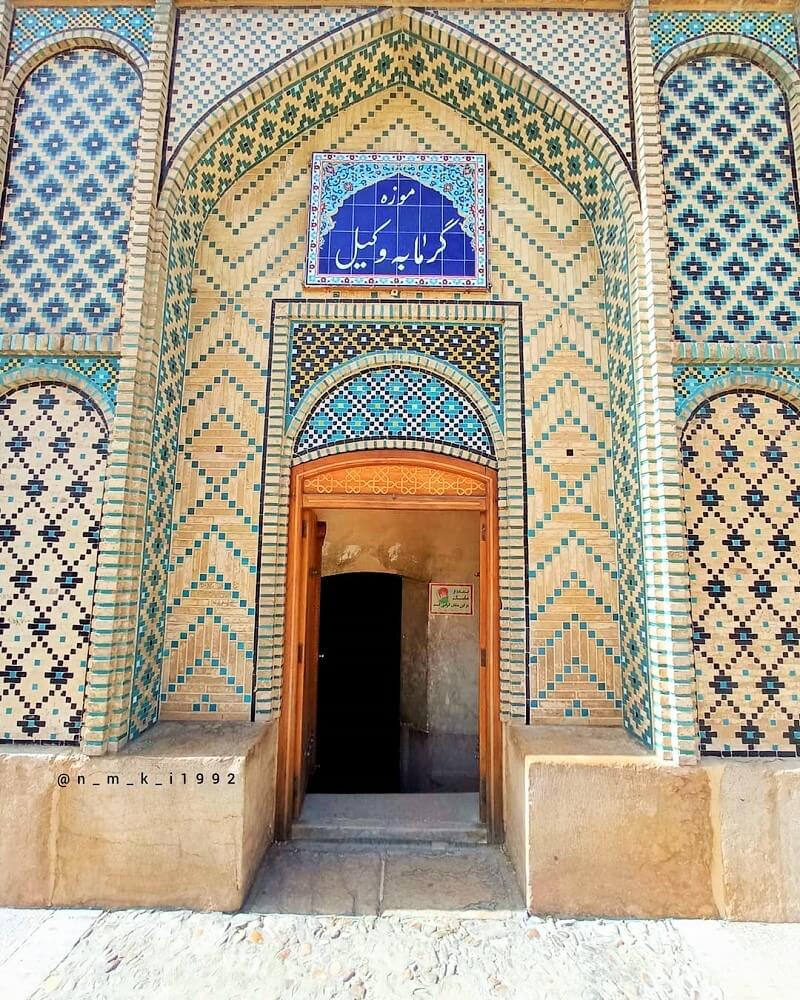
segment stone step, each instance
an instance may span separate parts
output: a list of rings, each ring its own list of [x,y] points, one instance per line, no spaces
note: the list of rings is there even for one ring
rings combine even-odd
[[[292,841],[351,843],[396,843],[474,845],[487,843],[486,829],[479,819],[478,795],[470,793],[428,793],[424,794],[395,794],[355,795],[307,794],[300,817],[293,824],[291,836]]]

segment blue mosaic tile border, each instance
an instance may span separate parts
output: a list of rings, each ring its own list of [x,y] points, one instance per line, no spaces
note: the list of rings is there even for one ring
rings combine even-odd
[[[135,47],[147,61],[149,57],[153,29],[154,9],[147,7],[105,7],[23,8],[15,10],[8,59],[9,66],[35,44],[46,39],[51,35],[67,30],[78,29],[100,29],[114,33]]]
[[[51,371],[53,380],[57,381],[66,374],[71,382],[77,376],[98,392],[111,413],[115,410],[120,361],[117,356],[107,355],[89,356],[25,355],[23,356],[0,356],[0,390],[4,381],[10,376],[23,375],[28,368],[39,379],[43,378],[43,370]]]
[[[658,62],[668,51],[681,44],[708,34],[727,33],[744,35],[772,48],[794,65],[798,67],[798,52],[797,39],[791,14],[764,12],[751,13],[742,11],[720,12],[684,12],[660,11],[651,14],[650,21],[654,57]]]
[[[690,413],[706,393],[709,384],[717,383],[720,393],[737,385],[749,384],[779,391],[785,388],[800,395],[800,367],[792,365],[698,364],[676,364],[674,370],[674,378],[677,416],[681,418]]]
[[[305,456],[344,444],[389,439],[400,439],[452,446],[482,457],[493,459],[495,455],[491,435],[480,413],[460,389],[436,374],[398,366],[366,370],[343,380],[317,402],[302,425],[295,446],[295,456]]]

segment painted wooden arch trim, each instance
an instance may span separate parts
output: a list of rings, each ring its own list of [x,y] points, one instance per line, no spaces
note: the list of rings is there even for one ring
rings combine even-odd
[[[166,219],[171,218],[191,171],[222,133],[277,93],[357,46],[388,34],[404,31],[417,43],[429,41],[442,46],[483,72],[490,73],[531,102],[586,146],[610,178],[621,200],[626,216],[639,214],[639,197],[633,173],[616,142],[594,119],[567,96],[544,79],[492,46],[430,12],[410,8],[398,9],[386,8],[354,20],[283,60],[260,76],[241,87],[209,112],[186,138],[168,165],[160,199],[160,208]],[[398,51],[398,65],[403,69],[413,54],[413,47]],[[387,87],[402,84],[399,80],[387,82]]]
[[[133,45],[114,33],[101,29],[69,29],[55,33],[30,47],[11,67],[2,84],[2,90],[15,97],[31,73],[54,56],[75,49],[89,48],[110,51],[119,56],[133,66],[142,81],[147,68],[147,63],[139,51]]]
[[[362,451],[329,457],[295,465],[297,480],[302,493],[307,496],[327,497],[333,495],[367,497],[464,498],[487,498],[491,473],[482,474],[477,462],[443,457],[433,452],[416,449],[412,454],[398,456],[395,450],[386,450],[369,453]]]
[[[788,98],[793,87],[800,83],[800,73],[786,58],[771,47],[750,37],[735,33],[712,33],[678,44],[661,58],[655,67],[654,72],[656,84],[660,88],[671,73],[680,66],[695,59],[711,55],[729,55],[745,59],[759,66],[776,79]]]
[[[734,372],[719,376],[702,385],[685,400],[677,415],[678,432],[681,437],[703,403],[731,392],[746,390],[761,393],[785,400],[800,409],[800,385],[794,384],[785,378],[765,372],[757,374],[750,371],[740,373]]]
[[[388,351],[366,355],[341,365],[323,377],[307,391],[288,426],[284,439],[284,455],[288,462],[306,461],[355,449],[373,449],[378,448],[423,450],[442,453],[468,461],[495,467],[505,460],[506,454],[504,435],[491,404],[473,381],[454,366],[430,356]],[[369,371],[389,368],[399,368],[431,372],[450,384],[473,405],[484,423],[494,450],[494,458],[475,454],[459,447],[413,439],[385,439],[373,442],[346,442],[317,450],[306,456],[299,457],[294,454],[298,437],[317,405],[340,384],[353,376]]]

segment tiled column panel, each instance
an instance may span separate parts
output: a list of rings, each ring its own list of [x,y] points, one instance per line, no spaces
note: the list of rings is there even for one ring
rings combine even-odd
[[[33,382],[0,395],[0,741],[78,743],[81,733],[92,616],[92,603],[101,527],[104,476],[109,438],[107,422],[96,403],[73,387],[56,382]]]
[[[787,100],[778,83],[765,70],[745,59],[720,54],[697,58],[675,68],[661,86],[661,105],[676,340],[762,343],[800,340],[800,237],[797,182]]]
[[[800,572],[797,550],[800,542],[800,410],[787,400],[745,387],[705,399],[691,414],[682,437],[689,556],[692,575],[692,608],[701,754],[727,757],[800,756],[800,617],[797,600]]]
[[[141,81],[137,70],[117,54],[99,49],[77,49],[58,53],[33,70],[18,94],[13,125],[0,236],[0,332],[46,338],[56,334],[102,349],[110,347],[119,330],[125,273],[132,183],[141,98]]]
[[[636,361],[637,419],[639,431],[640,466],[647,574],[648,637],[653,743],[661,759],[679,764],[696,760],[694,673],[691,657],[688,582],[681,512],[682,503],[677,436],[675,432],[671,363],[672,324],[657,85],[654,76],[647,0],[632,0],[628,16],[635,134],[642,209],[643,237],[636,278],[645,319],[645,332],[634,349]]]
[[[797,397],[797,364],[800,333],[800,234],[796,169],[797,83],[797,42],[791,15],[772,12],[657,12],[650,15],[654,50],[659,59],[660,103],[669,224],[670,262],[674,314],[676,411],[684,428],[684,480],[694,627],[694,647],[701,753],[728,756],[795,754],[791,724],[797,693],[784,675],[773,691],[770,670],[792,671],[769,616],[790,614],[780,587],[791,587],[792,566],[774,560],[767,536],[783,517],[794,518],[781,496],[781,477],[791,475],[791,427],[770,410]],[[788,457],[779,467],[768,459],[766,440],[772,432],[785,439]],[[752,484],[764,489],[765,502],[755,505],[745,495]],[[752,651],[746,638],[750,627],[760,634]],[[736,552],[735,527],[742,532],[742,549]]]

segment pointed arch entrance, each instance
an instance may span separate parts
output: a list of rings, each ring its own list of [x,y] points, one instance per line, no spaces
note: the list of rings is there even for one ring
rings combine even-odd
[[[647,560],[671,581],[673,573],[663,556],[676,529],[648,512],[663,508],[663,494],[655,507],[649,493],[671,475],[640,476],[639,469],[671,468],[678,455],[668,409],[657,386],[663,385],[662,356],[651,354],[652,336],[637,277],[641,248],[641,223],[635,182],[618,153],[595,125],[542,81],[466,34],[421,11],[393,11],[371,14],[317,44],[226,100],[178,155],[165,178],[159,205],[162,246],[158,275],[158,310],[164,325],[152,342],[160,346],[153,441],[149,480],[160,487],[149,496],[141,592],[141,612],[130,703],[129,735],[136,736],[159,716],[159,656],[173,644],[169,631],[172,608],[163,588],[163,552],[178,543],[170,513],[177,483],[175,460],[180,425],[193,270],[202,257],[203,234],[246,173],[255,167],[261,180],[284,175],[266,162],[292,156],[298,137],[319,137],[335,118],[378,114],[388,100],[382,95],[396,85],[409,89],[406,98],[428,123],[432,104],[495,148],[513,146],[523,152],[527,172],[539,165],[575,198],[593,231],[592,243],[602,262],[602,276],[583,285],[603,288],[604,343],[608,344],[608,414],[612,425],[617,549],[626,555],[618,586],[621,675],[619,709],[630,732],[668,760],[693,738],[678,727],[676,668],[672,624],[679,616],[671,607],[665,618],[661,602],[670,601],[674,588],[653,585],[644,569]],[[278,700],[263,693],[281,671],[262,668],[263,634],[281,641],[283,601],[263,598],[257,612],[259,657],[256,714],[276,715]],[[568,330],[586,321],[558,280],[550,283]],[[539,300],[525,291],[530,274],[505,282],[506,265],[497,274],[514,299]],[[249,286],[229,299],[232,309],[257,300],[247,268],[237,267]],[[278,562],[261,562],[278,580],[271,592],[281,591],[283,542],[275,539]],[[205,610],[173,641],[192,641],[212,613]],[[235,654],[245,661],[255,655],[236,629]],[[666,638],[649,626],[648,609],[653,608],[652,621],[667,621]],[[249,622],[253,608],[250,589],[239,597]],[[212,260],[201,284],[214,281],[221,261]],[[520,392],[515,379],[503,383],[506,399]],[[508,265],[514,272],[528,269],[519,253]],[[530,176],[514,186],[515,197],[530,190]],[[533,344],[540,328],[532,316],[526,328]],[[260,320],[251,318],[261,345],[267,342]],[[301,273],[286,257],[282,274]],[[292,252],[301,243],[290,238],[280,251]],[[286,360],[270,345],[270,364]],[[247,345],[240,344],[240,358],[256,357]],[[504,164],[520,162],[510,150],[503,152]],[[258,267],[247,247],[241,260]],[[250,580],[250,562],[241,577]],[[270,409],[270,420],[284,416]],[[128,419],[121,405],[120,423]]]
[[[479,618],[479,759],[481,815],[491,840],[502,840],[502,757],[500,707],[497,477],[495,470],[473,462],[428,452],[390,449],[351,452],[296,465],[291,472],[283,681],[279,730],[275,837],[285,840],[302,805],[315,726],[321,549],[324,533],[317,516],[318,510],[473,511],[480,517]]]

